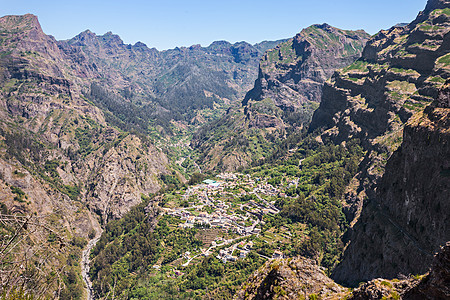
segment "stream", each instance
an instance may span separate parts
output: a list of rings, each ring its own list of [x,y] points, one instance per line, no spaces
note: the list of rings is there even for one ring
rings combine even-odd
[[[90,300],[94,300],[94,296],[92,288],[92,283],[89,277],[90,263],[90,254],[92,250],[100,238],[101,236],[101,231],[95,238],[89,241],[85,249],[83,250],[82,255],[81,270],[81,274],[83,279],[86,284],[87,294],[87,299]]]

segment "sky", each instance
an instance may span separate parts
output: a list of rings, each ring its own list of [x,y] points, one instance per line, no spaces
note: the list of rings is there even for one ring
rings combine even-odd
[[[386,29],[398,23],[410,23],[425,6],[427,0],[256,0],[120,0],[99,1],[93,0],[0,0],[0,16],[31,13],[37,15],[44,32],[60,40],[69,39],[88,29],[100,36],[109,31],[119,35],[126,44],[133,44],[140,41],[151,47],[162,50],[197,44],[207,46],[215,40],[225,40],[232,42],[246,41],[252,44],[267,40],[275,40],[292,37],[302,29],[314,24],[326,23],[342,29],[363,29],[372,35],[382,29]]]

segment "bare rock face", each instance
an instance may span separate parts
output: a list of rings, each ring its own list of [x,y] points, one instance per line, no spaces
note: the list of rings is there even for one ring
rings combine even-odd
[[[313,103],[319,103],[324,82],[332,75],[334,71],[350,64],[360,57],[363,48],[369,37],[364,31],[348,31],[335,28],[327,24],[311,26],[303,30],[293,38],[266,52],[260,63],[259,75],[252,90],[247,93],[243,103],[251,108],[253,102],[269,98],[276,107],[288,112],[303,112],[310,115],[315,107]],[[306,116],[301,120],[295,121],[300,124],[310,120]]]
[[[412,289],[406,292],[403,299],[407,300],[432,299],[450,299],[450,242],[447,243],[436,256],[433,263],[430,273],[426,277],[422,279],[420,283]]]
[[[236,293],[233,299],[309,299],[315,296],[321,299],[334,299],[347,290],[334,283],[330,278],[329,279],[313,260],[297,257],[299,258],[281,259],[268,261],[267,263],[251,276],[249,280],[242,285],[242,289]]]
[[[378,278],[362,285],[353,291],[351,295],[346,299],[353,300],[367,300],[390,299],[419,300],[450,299],[450,243],[447,243],[435,257],[429,273],[423,276],[416,276],[401,280],[397,279],[389,280]]]

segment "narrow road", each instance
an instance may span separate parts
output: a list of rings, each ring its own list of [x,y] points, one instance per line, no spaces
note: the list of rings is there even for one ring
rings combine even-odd
[[[92,250],[100,238],[101,234],[101,232],[99,232],[95,238],[89,241],[85,249],[83,250],[82,255],[81,270],[81,274],[83,279],[86,284],[87,290],[87,299],[90,300],[95,300],[92,288],[92,283],[89,277],[90,263],[90,254]]]

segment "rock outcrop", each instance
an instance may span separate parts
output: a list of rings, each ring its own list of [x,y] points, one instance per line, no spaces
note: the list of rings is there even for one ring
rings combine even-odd
[[[450,242],[447,243],[436,256],[429,274],[422,279],[420,283],[413,288],[407,291],[402,299],[409,300],[430,299],[450,299]]]
[[[295,112],[313,107],[315,103],[319,103],[323,84],[335,71],[352,63],[360,57],[363,48],[370,36],[363,31],[348,31],[335,28],[327,24],[311,26],[303,30],[293,38],[266,52],[260,62],[259,73],[253,89],[248,92],[243,102],[244,106],[254,101],[259,101],[269,98],[278,107],[285,111]],[[307,113],[312,114],[311,108]],[[310,121],[306,119],[299,121]]]
[[[309,259],[298,257],[299,258],[281,259],[273,260],[269,261],[256,272],[242,285],[242,289],[236,293],[233,299],[323,299],[336,299],[339,295],[343,296],[346,289],[341,287],[328,278],[321,269],[317,265],[315,261]]]
[[[434,258],[430,271],[426,275],[420,276],[416,276],[404,279],[400,279],[387,280],[379,278],[366,283],[355,289],[347,299],[352,300],[370,300],[387,299],[422,300],[449,299],[450,295],[450,243],[447,243]]]

